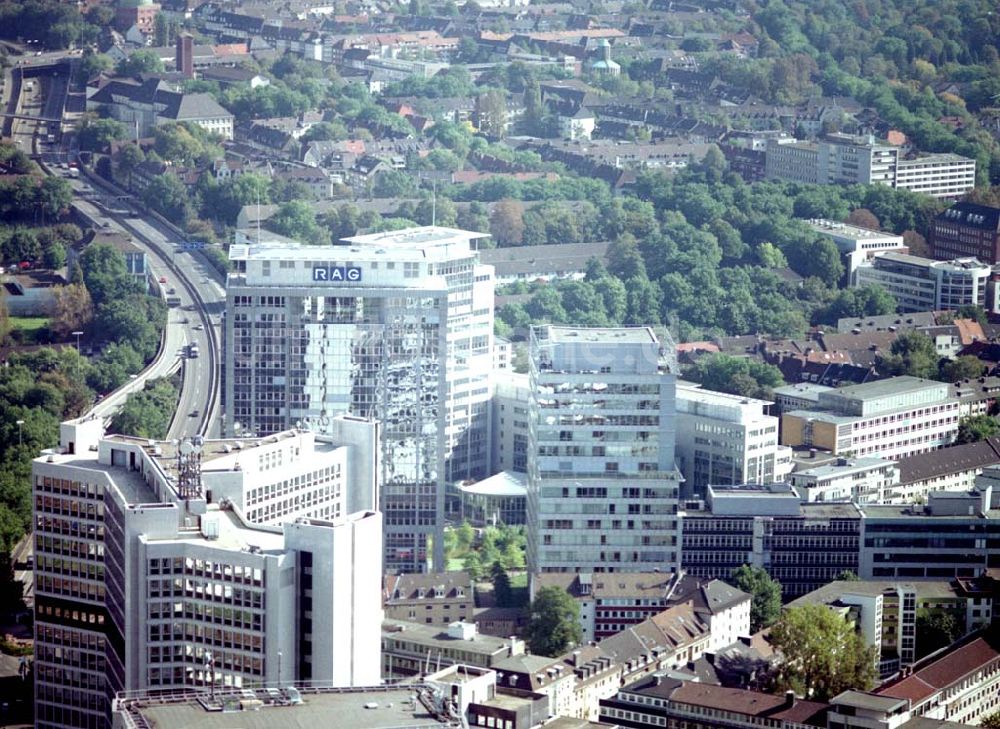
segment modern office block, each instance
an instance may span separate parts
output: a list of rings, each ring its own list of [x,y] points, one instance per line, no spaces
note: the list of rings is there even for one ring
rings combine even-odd
[[[345,430],[358,436],[352,444],[302,431],[283,432],[260,440],[160,442],[117,436],[103,437],[101,420],[63,423],[60,446],[33,462],[35,538],[35,698],[37,727],[109,727],[111,699],[120,691],[226,688],[315,680],[341,686],[369,685],[379,681],[380,559],[372,545],[381,542],[381,515],[375,510],[374,423],[342,418]],[[243,509],[259,511],[262,520],[252,523]]]
[[[884,458],[897,458],[933,450],[951,444],[957,435],[961,404],[959,398],[951,396],[948,384],[905,376],[823,391],[817,393],[815,409],[783,412],[781,437],[783,445],[821,448],[835,455],[872,456]]]
[[[235,270],[228,276],[225,330],[225,432],[267,434],[305,423],[323,433],[335,415],[346,412],[381,422],[380,504],[385,517],[385,568],[413,573],[427,569],[431,541],[435,568],[443,568],[443,527],[447,510],[446,484],[483,478],[490,470],[489,380],[493,362],[493,268],[478,264],[473,242],[483,235],[435,226],[347,238],[339,245],[321,247],[275,242],[232,246],[229,254]]]
[[[531,389],[528,470],[528,568],[533,572],[568,571],[605,572],[671,569],[677,560],[675,512],[680,478],[674,463],[676,366],[673,347],[660,341],[650,328],[616,329],[583,329],[547,326],[533,328],[530,346]]]
[[[897,146],[877,142],[873,136],[857,136],[837,133],[827,135],[816,141],[800,141],[792,139],[773,139],[768,141],[765,158],[766,179],[778,179],[809,184],[882,184],[942,199],[957,199],[975,187],[976,160],[952,154],[935,154],[904,158]]]
[[[844,257],[848,283],[854,283],[854,274],[861,263],[880,253],[891,251],[903,252],[907,250],[902,236],[825,219],[812,219],[807,222],[811,229],[831,239]]]
[[[790,448],[778,445],[778,418],[766,413],[770,402],[707,390],[687,382],[677,385],[677,404],[676,445],[678,465],[684,477],[682,491],[683,497],[704,496],[706,486],[748,483],[768,483],[783,480],[791,468]]]
[[[530,384],[528,375],[507,370],[495,373],[492,409],[493,470],[526,473],[529,431],[528,424],[528,414],[530,395]]]
[[[859,505],[863,514],[858,575],[867,579],[946,579],[979,577],[985,570],[1000,566],[1000,511],[991,486],[987,485],[968,492],[942,491],[929,493],[926,504],[902,505]]]
[[[857,572],[861,514],[852,503],[803,503],[793,489],[784,483],[771,485],[709,488],[706,502],[690,502],[680,514],[681,566],[686,573],[704,579],[712,578],[726,580],[744,563],[761,567],[782,584],[784,597],[794,597],[815,590],[845,570]]]
[[[991,267],[981,263],[976,258],[964,258],[947,261],[940,261],[901,253],[890,252],[880,254],[858,266],[854,275],[854,285],[879,285],[896,299],[898,311],[905,312],[956,310],[965,306],[986,306],[986,289],[992,273]]]

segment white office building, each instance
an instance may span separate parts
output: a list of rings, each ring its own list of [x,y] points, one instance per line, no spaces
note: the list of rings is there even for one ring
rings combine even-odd
[[[987,288],[992,272],[991,267],[973,258],[956,259],[951,261],[941,261],[889,251],[863,263],[856,269],[854,281],[857,286],[878,284],[895,297],[900,312],[955,310],[968,305],[985,306]]]
[[[532,329],[530,348],[531,405],[529,413],[528,498],[528,568],[533,572],[571,571],[588,572],[649,571],[653,566],[671,570],[677,559],[675,515],[680,477],[674,462],[676,364],[672,342],[663,344],[650,328],[584,329],[545,326]]]
[[[378,683],[382,572],[376,544],[381,542],[381,516],[375,509],[375,423],[340,417],[340,440],[299,430],[239,441],[157,441],[118,436],[103,437],[100,419],[63,423],[60,446],[34,460],[32,469],[35,503],[35,711],[37,727],[110,727],[109,698],[122,691],[231,688],[296,681],[317,681],[345,687]],[[245,513],[256,508],[262,519],[253,523]]]
[[[493,425],[492,434],[493,470],[523,473],[527,473],[527,461],[529,434],[530,381],[528,375],[506,370],[495,373],[492,412]]]
[[[930,154],[907,159],[902,156],[899,148],[889,144],[877,142],[873,136],[854,136],[840,133],[827,135],[816,141],[800,141],[792,139],[769,139],[765,156],[765,175],[767,179],[777,179],[812,184],[883,184],[943,199],[957,199],[975,187],[976,160],[952,154]]]
[[[859,458],[839,458],[833,463],[793,472],[789,475],[788,481],[804,502],[852,501],[859,503],[886,503],[896,498],[896,489],[900,481],[900,470],[894,461],[871,457]]]
[[[248,431],[262,436],[307,422],[310,428],[323,433],[335,415],[346,412],[381,422],[380,504],[385,517],[385,566],[392,570],[423,572],[429,560],[428,545],[433,540],[433,566],[442,567],[447,484],[482,478],[489,474],[489,382],[493,361],[493,268],[479,264],[473,242],[484,235],[436,226],[352,237],[329,247],[290,244],[286,241],[232,246],[229,254],[235,271],[228,276],[224,358],[225,428],[228,435]]]
[[[778,431],[779,419],[766,413],[772,402],[703,389],[695,384],[683,382],[677,385],[677,406],[676,445],[678,465],[684,478],[682,490],[685,497],[704,496],[707,485],[731,485],[747,483],[764,484],[783,480],[791,469],[791,449],[779,445]]]
[[[818,392],[816,409],[791,410],[782,413],[781,436],[783,445],[821,449],[835,455],[857,457],[870,456],[893,459],[934,450],[952,443],[957,435],[961,403],[959,399],[951,396],[948,384],[907,376],[900,376],[872,382]]]
[[[902,236],[825,219],[809,219],[807,224],[814,231],[830,239],[837,247],[843,256],[847,273],[847,281],[855,283],[855,273],[861,263],[881,253],[891,251],[904,252],[906,248]]]

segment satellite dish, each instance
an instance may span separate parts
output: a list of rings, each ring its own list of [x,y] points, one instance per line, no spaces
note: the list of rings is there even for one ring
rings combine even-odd
[[[184,440],[180,445],[179,450],[182,455],[190,455],[194,449],[190,441]]]

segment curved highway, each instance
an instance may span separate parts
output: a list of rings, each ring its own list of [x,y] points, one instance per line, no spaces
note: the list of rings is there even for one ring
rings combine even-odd
[[[221,405],[220,324],[225,307],[225,291],[221,284],[224,279],[200,253],[183,251],[176,231],[152,218],[143,218],[129,205],[120,201],[122,191],[100,178],[73,178],[64,164],[67,157],[66,146],[41,145],[44,134],[39,122],[20,120],[14,122],[15,134],[25,151],[41,150],[40,159],[51,174],[62,175],[72,185],[77,211],[99,228],[129,233],[137,245],[146,250],[151,274],[164,291],[174,290],[169,297],[179,299],[179,306],[170,307],[163,349],[151,365],[130,383],[95,406],[92,415],[108,418],[122,403],[127,394],[140,388],[146,379],[165,376],[182,367],[182,380],[178,408],[168,434],[169,439],[199,434],[214,437],[219,434]],[[29,91],[22,84],[20,107],[32,113],[44,112],[44,116],[63,117],[68,80],[65,75],[54,73],[37,78]],[[201,356],[190,358],[191,344],[197,344]]]

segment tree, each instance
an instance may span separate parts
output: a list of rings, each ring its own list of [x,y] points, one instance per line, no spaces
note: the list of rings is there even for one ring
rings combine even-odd
[[[873,230],[880,230],[881,226],[880,222],[873,212],[865,208],[856,208],[848,216],[846,222],[852,225]]]
[[[129,76],[138,76],[142,74],[154,74],[161,73],[165,70],[163,62],[155,52],[145,49],[141,49],[133,52],[126,58],[119,62],[117,69],[118,75]]]
[[[855,582],[860,581],[860,577],[854,572],[850,570],[843,570],[834,578],[838,581],[842,581]]]
[[[977,442],[994,436],[1000,433],[1000,423],[991,416],[983,414],[964,417],[960,422],[955,444],[963,444]]]
[[[90,296],[85,286],[78,284],[71,285],[56,288],[54,292],[54,303],[50,322],[50,326],[57,337],[64,339],[70,336],[72,332],[84,330],[93,317],[93,309]]]
[[[882,365],[885,372],[891,375],[906,375],[931,379],[936,377],[939,370],[938,363],[939,359],[934,342],[931,338],[922,332],[914,331],[909,331],[900,334],[891,346],[889,355],[882,357]]]
[[[184,184],[176,175],[168,173],[154,177],[142,193],[143,202],[149,207],[158,212],[178,227],[185,227],[191,214],[190,200],[187,189]]]
[[[127,186],[131,187],[132,179],[132,175],[139,166],[145,162],[146,157],[139,144],[126,144],[121,147],[115,156],[115,160],[119,172],[125,176]]]
[[[940,366],[940,380],[947,382],[957,382],[966,379],[974,379],[980,377],[986,368],[982,361],[975,356],[963,355],[951,360],[943,360]]]
[[[510,578],[507,572],[499,561],[493,563],[491,570],[491,578],[493,583],[495,603],[497,607],[513,607],[513,593]]]
[[[101,243],[91,245],[81,254],[79,261],[86,287],[95,305],[99,306],[106,301],[124,299],[130,294],[138,292],[138,286],[128,271],[123,254],[110,245]]]
[[[490,137],[501,138],[506,135],[506,126],[507,112],[506,97],[503,91],[496,89],[491,89],[485,93],[478,95],[475,101],[475,116],[478,128],[480,132]]]
[[[579,606],[577,602],[568,592],[556,586],[548,586],[540,588],[530,606],[530,618],[526,630],[526,636],[529,647],[533,654],[552,657],[559,656],[582,640]]]
[[[731,582],[737,588],[751,595],[751,632],[754,633],[773,624],[778,618],[781,612],[781,585],[775,580],[761,567],[744,564],[733,575]]]
[[[376,173],[372,189],[374,197],[386,198],[411,197],[416,194],[418,187],[417,182],[411,175],[399,170],[387,169]]]
[[[987,716],[981,720],[979,726],[983,729],[1000,729],[1000,710]]]
[[[69,208],[72,201],[72,187],[68,182],[60,177],[50,176],[44,179],[38,188],[36,199],[38,210],[46,217],[56,217]]]
[[[795,691],[799,695],[818,701],[825,701],[847,689],[866,691],[875,684],[875,647],[866,645],[862,636],[844,616],[822,604],[810,604],[805,606],[788,608],[771,628],[770,636],[772,643],[781,656],[776,675],[776,688]]]
[[[746,358],[719,353],[700,358],[694,366],[686,374],[701,383],[706,389],[753,397],[768,398],[774,387],[785,384],[781,373],[776,367]]]
[[[76,78],[79,82],[84,83],[102,73],[110,72],[114,67],[114,61],[108,56],[100,53],[96,53],[88,49],[81,58]]]
[[[268,222],[268,226],[276,232],[312,245],[323,245],[329,243],[329,232],[318,225],[313,207],[306,202],[298,200],[293,200],[283,204],[276,213]]]
[[[524,214],[524,207],[521,202],[506,198],[496,203],[490,216],[490,232],[499,247],[520,245],[523,241],[525,231]]]
[[[949,646],[961,637],[963,633],[963,629],[959,621],[952,612],[932,611],[923,608],[918,611],[916,622],[916,659],[918,660],[942,648]]]
[[[162,439],[166,437],[173,414],[177,407],[178,390],[168,379],[158,379],[147,382],[141,392],[131,394],[122,409],[113,419],[109,428],[110,432],[146,438]]]
[[[914,230],[907,230],[902,233],[904,245],[908,247],[910,254],[922,257],[930,257],[932,252],[924,236]]]
[[[118,141],[128,138],[130,130],[123,124],[113,119],[100,119],[88,115],[83,117],[78,127],[77,138],[81,149],[100,152],[106,149],[112,141]]]

